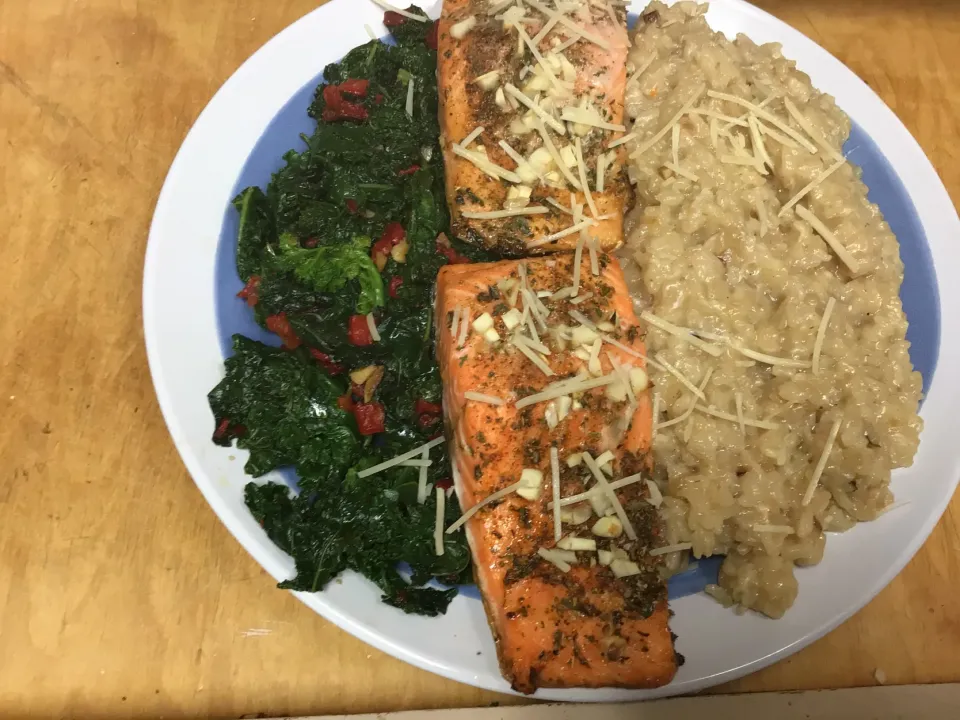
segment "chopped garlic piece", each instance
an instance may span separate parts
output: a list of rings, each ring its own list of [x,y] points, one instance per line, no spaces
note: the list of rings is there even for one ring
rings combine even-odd
[[[615,559],[611,562],[610,567],[614,574],[618,578],[622,578],[640,574],[641,570],[636,562],[628,560]]]
[[[484,90],[489,91],[498,87],[500,75],[499,70],[494,70],[475,78],[474,82]]]
[[[450,35],[457,40],[464,38],[477,24],[477,20],[475,15],[471,15],[465,19],[453,25],[450,30]]]
[[[484,332],[483,336],[486,341],[491,344],[495,344],[499,342],[501,338],[499,334],[495,329],[491,327]]]
[[[574,536],[566,536],[557,543],[557,547],[564,550],[575,551],[587,551],[592,552],[597,550],[596,540],[592,538],[581,538]]]
[[[623,526],[619,519],[615,516],[606,516],[601,518],[595,522],[591,530],[594,535],[605,538],[618,538],[623,532]]]
[[[474,331],[480,334],[484,333],[489,329],[493,327],[494,323],[493,317],[487,312],[485,312],[474,320],[472,324]]]
[[[575,453],[568,456],[566,460],[567,466],[572,468],[580,465],[582,461],[582,457],[580,453]]]
[[[521,312],[515,308],[513,308],[504,314],[501,319],[508,330],[512,330],[518,326],[522,321],[523,317]]]

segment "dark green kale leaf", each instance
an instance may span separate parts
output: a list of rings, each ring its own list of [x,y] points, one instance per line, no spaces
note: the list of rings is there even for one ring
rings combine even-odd
[[[285,486],[249,484],[244,492],[247,505],[273,541],[294,558],[297,576],[280,584],[281,588],[311,592],[320,590],[343,570],[352,569],[364,574],[382,590],[384,601],[408,612],[430,615],[443,613],[457,590],[421,587],[435,577],[457,578],[469,564],[469,552],[462,537],[445,537],[443,556],[435,556],[432,543],[424,541],[433,533],[436,498],[423,505],[403,499],[400,492],[390,486],[415,473],[405,472],[358,479],[356,470],[350,470],[338,486],[319,481],[307,482],[313,490],[293,497]],[[409,581],[398,569],[402,562],[410,567]],[[456,504],[452,503],[452,511],[445,515],[451,523],[457,513]]]
[[[281,236],[276,264],[280,269],[293,272],[297,278],[318,292],[334,292],[340,290],[351,280],[358,280],[360,291],[356,309],[358,314],[368,314],[375,308],[385,304],[385,293],[380,273],[368,254],[371,241],[368,237],[358,236],[348,243],[337,245],[322,245],[312,249],[302,247],[294,235],[286,233]]]
[[[361,449],[352,416],[338,407],[337,400],[347,389],[344,382],[328,375],[302,351],[293,353],[237,335],[234,339],[234,355],[225,361],[226,376],[208,395],[218,429],[225,419],[231,428],[242,427],[242,431],[230,434],[238,439],[237,446],[251,451],[245,470],[256,478],[277,467],[295,465],[301,473],[334,478],[341,477],[360,457]],[[222,435],[213,439],[222,444],[230,444]]]
[[[273,212],[266,196],[259,187],[248,187],[235,198],[232,203],[239,213],[239,222],[237,256],[237,272],[245,283],[251,276],[259,273],[269,246],[276,241],[277,233]]]

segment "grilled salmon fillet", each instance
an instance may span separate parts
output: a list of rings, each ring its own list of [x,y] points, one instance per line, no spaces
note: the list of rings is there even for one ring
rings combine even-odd
[[[442,267],[437,283],[438,352],[444,386],[444,408],[453,461],[456,490],[467,518],[465,525],[477,579],[496,644],[502,673],[517,691],[529,693],[540,687],[655,687],[671,681],[677,668],[659,559],[648,552],[661,544],[662,530],[644,478],[650,469],[651,413],[641,333],[618,262],[599,252],[594,276],[587,252],[582,257],[577,295],[573,297],[574,253],[519,260]],[[627,483],[614,491],[620,508],[602,491],[573,504],[561,503],[560,532],[556,534],[552,507],[554,463],[559,470],[558,496],[565,499],[601,485],[595,475]],[[558,398],[537,401],[545,388]],[[524,345],[539,361],[520,351],[516,343]]]
[[[440,20],[438,67],[441,137],[446,169],[446,190],[455,236],[512,257],[573,248],[577,241],[576,231],[563,235],[574,223],[577,205],[582,205],[583,220],[590,220],[589,235],[602,249],[612,250],[622,242],[623,213],[632,206],[632,188],[626,176],[625,145],[615,143],[623,134],[628,39],[624,6],[601,3],[560,3],[564,11],[557,11],[553,0],[527,0],[521,5],[488,0],[445,0]],[[523,214],[488,217],[470,216],[504,211]],[[577,161],[577,143],[583,163]]]

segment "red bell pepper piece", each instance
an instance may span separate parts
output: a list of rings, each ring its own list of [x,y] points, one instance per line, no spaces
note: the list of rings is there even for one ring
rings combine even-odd
[[[394,11],[386,11],[383,19],[383,23],[386,27],[390,28],[405,24],[407,20],[405,17]]]
[[[373,402],[371,403],[359,403],[354,405],[353,413],[357,423],[359,432],[363,435],[370,435],[385,431],[385,412],[384,407],[381,403]]]
[[[288,349],[293,350],[300,346],[302,342],[295,332],[290,324],[285,312],[282,312],[278,314],[269,316],[265,320],[267,329],[279,336],[284,346]]]
[[[314,359],[331,375],[338,375],[344,372],[344,367],[341,365],[335,362],[331,356],[314,348],[310,348],[309,352]]]
[[[398,298],[398,293],[403,284],[403,279],[400,275],[392,277],[390,281],[388,287],[388,293],[391,298]]]
[[[237,293],[237,297],[246,301],[249,307],[255,307],[258,302],[259,285],[261,281],[261,277],[257,275],[251,275],[243,289]]]
[[[347,333],[349,342],[356,346],[367,346],[373,343],[373,339],[365,315],[353,315],[349,317]]]
[[[425,37],[425,43],[430,50],[438,50],[439,21],[435,21]]]
[[[398,171],[398,176],[404,176],[411,175],[420,170],[421,166],[417,164],[414,164],[409,167],[402,170]]]
[[[353,199],[346,199],[345,203],[347,210],[350,214],[358,214],[359,208],[357,201]]]
[[[417,399],[415,403],[415,412],[419,415],[425,414],[440,415],[442,412],[442,405],[437,403],[432,403],[423,399]]]
[[[338,85],[341,93],[345,93],[359,97],[366,97],[369,86],[369,80],[365,79],[348,79]]]

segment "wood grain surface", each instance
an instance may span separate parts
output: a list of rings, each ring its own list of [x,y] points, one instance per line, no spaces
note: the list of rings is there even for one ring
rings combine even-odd
[[[342,632],[278,589],[218,522],[185,472],[158,412],[146,365],[140,312],[142,262],[151,214],[165,173],[186,131],[220,84],[263,42],[317,5],[315,0],[0,0],[0,416],[0,716],[185,717],[338,713],[509,703],[517,701],[444,680],[392,659]],[[956,145],[960,112],[960,7],[931,1],[765,0],[760,4],[824,46],[865,79],[902,118],[932,160],[955,200],[960,199],[960,159]],[[730,692],[871,685],[878,667],[892,684],[960,681],[960,500],[956,500],[918,556],[874,602],[835,632],[785,662],[721,689]]]

